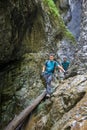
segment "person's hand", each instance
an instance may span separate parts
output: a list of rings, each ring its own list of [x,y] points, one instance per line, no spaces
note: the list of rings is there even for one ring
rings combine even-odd
[[[69,72],[65,71],[64,74],[65,75]]]

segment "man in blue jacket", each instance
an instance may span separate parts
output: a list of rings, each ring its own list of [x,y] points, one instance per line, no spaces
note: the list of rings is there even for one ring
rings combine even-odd
[[[42,75],[44,78],[46,82],[46,89],[47,95],[45,96],[50,97],[51,93],[51,87],[52,89],[51,85],[51,82],[53,78],[53,74],[56,67],[57,68],[58,67],[62,72],[66,72],[65,71],[62,66],[59,65],[54,59],[54,55],[52,52],[49,56],[49,60],[46,61],[42,69]]]

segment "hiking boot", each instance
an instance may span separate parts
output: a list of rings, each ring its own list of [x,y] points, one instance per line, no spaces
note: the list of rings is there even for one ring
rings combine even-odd
[[[47,94],[46,97],[50,98],[51,97],[50,94]]]

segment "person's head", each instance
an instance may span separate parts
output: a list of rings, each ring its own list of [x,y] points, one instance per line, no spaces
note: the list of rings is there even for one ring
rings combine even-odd
[[[65,55],[63,58],[63,61],[67,61],[67,57]]]
[[[50,61],[54,60],[54,54],[52,53],[50,54],[49,55],[49,60],[52,60]]]

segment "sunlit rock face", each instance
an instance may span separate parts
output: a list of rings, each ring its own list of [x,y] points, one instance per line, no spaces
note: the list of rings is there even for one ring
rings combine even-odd
[[[26,127],[25,130],[28,130],[29,127],[32,130],[36,130],[34,129],[40,130],[38,129],[45,130],[65,130],[78,130],[82,128],[85,128],[81,130],[86,130],[87,124],[86,125],[87,115],[87,74],[83,75],[79,75],[64,81],[63,83],[59,84],[59,85],[51,98],[52,99],[46,99],[44,103],[43,101],[38,108],[37,110],[37,114],[35,114],[30,118],[29,122]],[[79,129],[76,129],[77,128]]]
[[[76,40],[77,42],[80,36],[80,29],[81,19],[82,7],[82,3],[81,5],[82,1],[80,0],[60,0],[60,2],[59,4],[56,0],[56,5],[59,6],[61,14],[61,16],[63,19],[67,27],[72,33]],[[62,59],[65,54],[70,62],[72,62],[75,58],[75,51],[76,47],[75,49],[73,45],[72,46],[70,42],[64,39],[62,40],[61,41],[59,45],[58,43],[58,48],[60,48],[58,51],[58,56]]]
[[[77,41],[80,35],[80,28],[81,20],[82,6],[82,0],[69,0],[69,4],[71,13],[71,20],[68,24],[68,27],[75,37]]]
[[[73,34],[77,41],[80,35],[80,29],[81,19],[82,5],[82,1],[80,0],[59,0],[59,5],[58,2],[56,1],[58,7],[58,4],[60,8],[62,16],[62,17],[65,23],[69,29]]]
[[[80,71],[81,70],[87,71],[87,1],[84,0],[82,4],[82,8],[83,6],[82,11],[82,15],[81,28],[80,38],[78,44],[79,47],[78,51],[79,57],[81,61],[82,65],[81,63]]]

